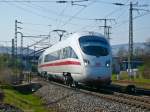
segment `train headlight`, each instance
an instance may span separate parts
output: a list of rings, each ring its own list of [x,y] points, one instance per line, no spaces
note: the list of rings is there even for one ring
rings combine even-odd
[[[83,60],[85,65],[86,66],[90,65],[90,61],[86,59]]]
[[[107,61],[106,61],[105,65],[106,67],[110,67],[111,65],[110,60],[109,60]]]

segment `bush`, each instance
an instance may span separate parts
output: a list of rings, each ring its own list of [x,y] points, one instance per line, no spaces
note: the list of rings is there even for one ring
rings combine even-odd
[[[150,79],[150,68],[146,66],[144,66],[144,71],[143,69],[142,76],[143,78]]]
[[[0,83],[5,84],[10,84],[14,81],[13,80],[14,77],[12,72],[11,69],[7,68],[2,68],[4,69],[0,69]]]
[[[4,93],[0,88],[0,102],[2,102],[4,98]]]
[[[145,79],[150,79],[150,67],[144,65],[144,66],[139,67],[139,72],[140,76],[141,76]]]

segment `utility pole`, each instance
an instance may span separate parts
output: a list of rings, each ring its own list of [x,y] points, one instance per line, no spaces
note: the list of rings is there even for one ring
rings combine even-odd
[[[110,32],[109,32],[111,27],[107,25],[108,21],[114,21],[116,20],[111,18],[107,19],[105,18],[103,19],[94,19],[97,21],[104,21],[104,26],[98,26],[100,27],[104,27],[104,37],[105,35],[108,39],[109,41],[110,37],[109,38],[110,34],[109,36]]]
[[[14,66],[15,54],[15,50],[14,39],[12,39],[12,66]]]
[[[15,56],[17,59],[17,39],[18,29],[23,29],[20,27],[18,27],[18,24],[22,24],[22,23],[16,20],[15,21]]]
[[[132,70],[131,72],[132,69],[132,65],[133,53],[133,12],[132,14],[133,10],[133,6],[132,2],[130,2],[129,15],[129,41],[128,54],[128,73],[130,77],[131,75]]]
[[[100,27],[104,27],[105,31],[104,30],[104,35],[108,40],[109,42],[110,38],[111,40],[110,35],[111,34],[110,29],[113,27],[109,26],[98,26]]]
[[[110,33],[111,35],[110,29],[113,27],[109,26],[107,28],[107,32],[108,42],[111,38],[110,37]]]
[[[128,75],[131,76],[132,74],[132,67],[133,53],[133,12],[134,10],[139,11],[143,11],[150,12],[149,10],[141,9],[135,7],[144,7],[148,5],[138,5],[138,1],[136,4],[134,4],[131,2],[130,1],[129,8],[129,36],[128,51]],[[118,3],[112,3],[115,5],[123,6],[126,4]]]
[[[50,41],[51,43],[50,39],[51,35],[51,31],[49,31],[48,38],[49,38],[48,40],[49,46],[48,44],[49,48],[51,46]],[[51,27],[51,25],[49,25],[47,26]]]
[[[17,39],[18,29],[23,29],[20,27],[18,27],[18,24],[22,24],[22,23],[16,20],[15,21],[15,33],[14,46],[14,52],[15,56],[14,54],[15,62],[15,68],[16,74],[15,72],[16,76],[15,79],[16,77],[16,82],[14,83],[17,83],[17,77],[18,73],[17,68],[18,67],[17,60],[18,56],[16,55],[18,55],[17,50]]]

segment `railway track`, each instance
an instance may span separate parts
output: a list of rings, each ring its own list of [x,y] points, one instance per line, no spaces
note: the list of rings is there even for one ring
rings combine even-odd
[[[112,101],[125,104],[132,107],[136,108],[140,108],[145,110],[150,111],[150,100],[146,98],[139,96],[135,96],[122,93],[114,92],[112,93],[114,94],[103,94],[98,92],[94,92],[82,89],[73,88],[62,84],[59,84],[55,82],[50,82],[50,84],[55,84],[55,85],[63,87],[68,89],[75,90],[78,92],[81,92],[89,95],[93,95],[97,97],[111,101]]]
[[[143,99],[139,97],[125,94],[113,92],[115,93],[111,95],[107,95],[95,92],[88,91],[84,90],[80,90],[80,91],[88,94],[97,96],[101,98],[108,99],[106,100],[114,101],[116,102],[125,104],[136,108],[146,109],[146,110],[150,111],[150,101],[146,99]]]
[[[138,109],[139,108],[143,110],[150,111],[150,99],[149,101],[150,97],[148,96],[139,96],[131,95],[123,93],[115,92],[114,91],[110,94],[100,93],[102,92],[96,91],[88,90],[79,88],[75,88],[61,84],[56,82],[50,81],[51,82],[47,81],[45,82],[49,82],[47,83],[51,84],[58,86],[61,86],[62,88],[71,89],[69,90],[74,90],[76,92],[81,93],[79,92],[84,93],[90,95],[95,96],[99,98],[105,99],[105,100],[119,103],[127,105],[132,108]]]
[[[144,98],[139,97],[141,96],[136,96],[120,93],[114,92],[113,96],[109,98],[111,98],[111,100],[114,100],[118,102],[126,104],[132,106],[139,108],[150,110],[150,101]]]

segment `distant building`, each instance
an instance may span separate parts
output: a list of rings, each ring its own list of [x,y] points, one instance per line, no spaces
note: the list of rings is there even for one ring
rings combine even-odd
[[[117,74],[118,72],[122,71],[126,71],[128,68],[128,63],[127,59],[122,59],[122,60],[118,57],[113,57],[113,64],[112,65],[113,73]],[[143,61],[140,59],[133,59],[135,60],[131,61],[131,68],[133,69],[137,69],[138,67],[143,65]]]
[[[120,58],[118,57],[113,57],[112,68],[113,73],[117,74],[120,73]]]
[[[134,59],[136,60],[131,61],[131,68],[134,69],[138,68],[138,67],[143,65],[143,61],[142,60],[138,60]],[[128,68],[128,61],[124,60],[126,61],[122,61],[121,66],[121,70],[122,70],[126,71]]]

